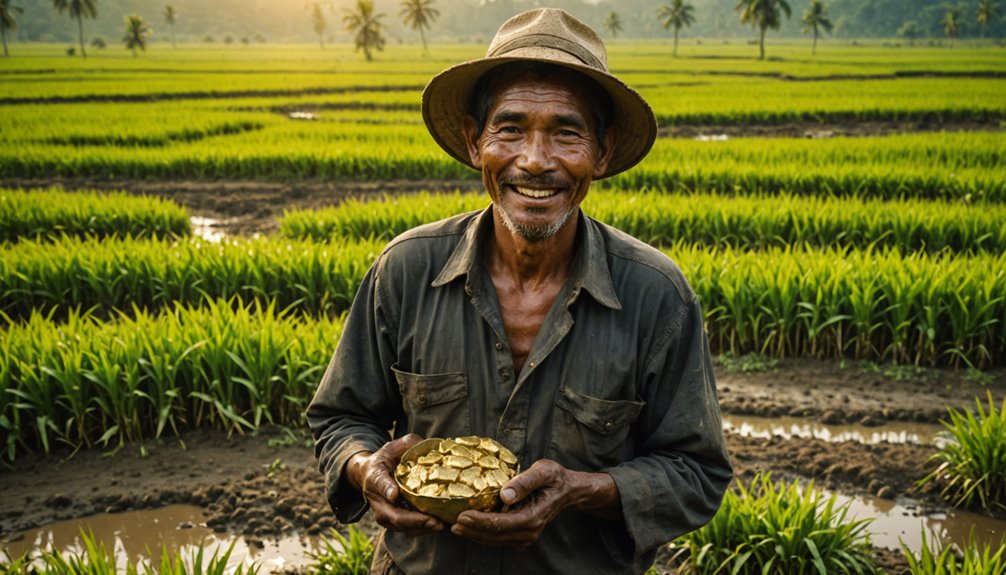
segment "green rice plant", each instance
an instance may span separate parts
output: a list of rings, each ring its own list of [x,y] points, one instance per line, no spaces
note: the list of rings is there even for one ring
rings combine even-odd
[[[80,535],[82,548],[80,552],[46,550],[32,554],[27,553],[12,559],[5,549],[0,559],[0,574],[7,575],[30,573],[34,575],[116,575],[123,572],[128,575],[256,575],[261,567],[258,563],[230,565],[230,558],[236,543],[231,543],[222,553],[217,548],[210,557],[205,557],[205,547],[200,546],[186,557],[181,552],[171,553],[165,546],[161,546],[161,559],[157,567],[146,561],[135,564],[126,562],[124,571],[117,566],[122,562],[115,549],[108,550],[102,542],[96,540],[93,534],[82,530]]]
[[[935,538],[931,547],[924,532],[922,538],[922,544],[918,555],[902,543],[902,551],[907,559],[911,575],[1006,575],[1006,543],[996,546],[991,544],[979,545],[972,531],[968,543],[963,550],[954,545],[939,545]]]
[[[374,550],[373,543],[356,525],[348,525],[348,536],[344,536],[335,529],[331,528],[331,538],[323,536],[319,539],[320,551],[308,554],[314,562],[307,567],[307,574],[312,575],[365,575],[369,573]]]
[[[827,575],[831,573],[862,574],[879,573],[872,562],[869,536],[866,530],[870,519],[848,519],[848,506],[837,506],[835,494],[825,499],[811,484],[802,489],[796,481],[788,485],[772,482],[770,473],[756,475],[747,486],[737,481],[736,490],[727,491],[720,509],[707,525],[676,540],[675,544],[683,548],[678,554],[683,557],[681,574],[709,574],[730,573],[736,575],[779,573],[790,575]]]
[[[59,325],[39,313],[0,332],[0,448],[9,462],[25,451],[50,453],[58,444],[73,448],[118,446],[202,426],[240,433],[264,424],[299,425],[322,372],[338,342],[342,327],[341,319],[311,319],[255,301],[246,304],[237,299],[208,301],[201,309],[178,306],[157,315],[139,311],[109,322],[92,315],[73,312]]]
[[[228,298],[236,295],[248,300],[275,301],[280,308],[291,307],[311,315],[335,314],[347,309],[364,274],[382,248],[381,244],[370,242],[336,242],[321,244],[315,242],[261,239],[230,239],[218,244],[195,238],[185,238],[174,241],[138,240],[127,238],[61,238],[46,242],[23,241],[11,246],[0,246],[0,311],[13,319],[27,317],[34,310],[57,310],[60,317],[73,307],[90,308],[107,317],[123,312],[131,313],[133,308],[150,311],[168,308],[177,303],[190,306],[200,305],[205,299]]]
[[[1001,364],[1006,352],[1006,252],[965,254],[906,252],[895,249],[768,247],[756,251],[740,248],[698,245],[682,241],[663,248],[679,264],[703,303],[712,349],[740,356],[753,352],[777,357],[804,356],[846,358],[906,364],[984,367]],[[208,299],[240,297],[246,301],[273,301],[277,307],[317,317],[336,314],[347,309],[365,272],[381,252],[381,242],[289,240],[232,240],[219,245],[197,240],[174,242],[119,240],[62,240],[43,245],[25,241],[0,251],[0,309],[10,321],[20,321],[38,311],[58,321],[79,306],[103,317],[164,309],[176,304],[198,306]],[[255,379],[255,365],[244,365],[242,378]]]
[[[920,481],[921,486],[933,482],[943,487],[941,494],[955,505],[965,507],[976,507],[995,513],[1006,512],[1006,398],[998,409],[989,390],[987,394],[988,406],[987,411],[976,397],[976,410],[958,411],[952,407],[948,408],[949,421],[942,422],[951,437],[930,460],[940,463],[938,467]]]
[[[806,245],[821,247],[898,247],[906,251],[999,252],[1006,250],[1006,206],[914,199],[884,201],[872,199],[757,194],[728,197],[712,194],[598,189],[589,193],[583,204],[584,212],[652,245],[664,246],[683,241],[694,244],[755,249],[771,246]],[[339,238],[367,238],[388,240],[410,228],[452,215],[483,208],[490,203],[485,193],[457,193],[422,193],[347,200],[334,207],[317,210],[298,210],[285,213],[280,223],[280,234],[293,239],[306,238],[323,241]]]
[[[166,238],[191,235],[191,226],[187,212],[175,203],[157,198],[132,196],[123,192],[104,192],[90,191],[67,192],[59,188],[42,189],[0,189],[0,242],[16,242],[22,239],[47,239],[65,235],[98,237],[119,236]]]

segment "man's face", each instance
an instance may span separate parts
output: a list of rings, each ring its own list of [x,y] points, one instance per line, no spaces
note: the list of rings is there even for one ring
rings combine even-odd
[[[546,239],[556,234],[576,212],[587,193],[592,179],[602,174],[610,158],[614,141],[613,130],[609,131],[602,143],[597,140],[587,81],[572,72],[560,71],[544,77],[528,74],[502,81],[495,89],[482,133],[476,140],[477,128],[471,118],[465,125],[465,133],[473,164],[482,170],[484,184],[504,225],[512,232],[532,241]]]

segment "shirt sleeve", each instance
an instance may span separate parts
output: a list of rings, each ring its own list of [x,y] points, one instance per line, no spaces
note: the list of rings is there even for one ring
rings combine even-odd
[[[691,301],[678,308],[648,354],[645,363],[646,377],[641,390],[647,405],[637,421],[638,456],[618,466],[604,470],[614,478],[620,494],[624,522],[636,556],[652,552],[655,548],[703,525],[714,515],[732,478],[732,471],[724,441],[709,347],[698,299],[693,296]]]
[[[347,482],[344,472],[347,463],[354,454],[364,451],[374,452],[387,442],[401,406],[398,389],[390,368],[395,362],[395,337],[384,306],[380,303],[378,279],[379,259],[366,275],[359,289],[345,324],[339,343],[306,413],[309,425],[315,440],[315,453],[325,479],[327,500],[341,523],[357,521],[367,509],[364,497]]]

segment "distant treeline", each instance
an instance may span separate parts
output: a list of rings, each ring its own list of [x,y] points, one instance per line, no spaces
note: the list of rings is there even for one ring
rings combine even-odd
[[[324,34],[328,41],[348,42],[352,39],[342,23],[343,14],[354,0],[123,0],[96,0],[97,17],[84,23],[87,43],[99,37],[113,43],[122,35],[124,15],[141,14],[156,30],[151,42],[170,42],[163,11],[170,4],[176,13],[175,35],[182,42],[276,42],[317,42],[312,19],[313,4],[319,4],[326,23]],[[433,6],[441,12],[426,35],[432,42],[465,42],[486,43],[507,17],[537,5],[564,8],[603,32],[605,18],[614,11],[623,23],[619,38],[650,38],[669,37],[672,31],[665,30],[655,15],[659,6],[671,0],[606,0],[591,2],[581,0],[434,0]],[[842,38],[896,37],[907,22],[914,22],[919,38],[945,38],[941,21],[950,6],[960,9],[962,26],[958,38],[978,37],[982,32],[976,17],[979,0],[825,0],[829,17],[835,26],[831,36]],[[77,36],[77,23],[66,14],[55,11],[52,0],[14,0],[24,11],[17,14],[16,39],[26,41],[73,42]],[[694,7],[695,24],[681,30],[681,38],[755,38],[757,31],[738,22],[737,0],[688,0]],[[401,22],[401,0],[375,0],[376,11],[384,14],[385,33],[389,42],[419,42],[418,33]],[[778,36],[802,36],[800,20],[811,0],[789,0],[793,16],[784,22]],[[1006,30],[1006,0],[996,0],[997,16],[986,25],[985,37],[1002,39]]]

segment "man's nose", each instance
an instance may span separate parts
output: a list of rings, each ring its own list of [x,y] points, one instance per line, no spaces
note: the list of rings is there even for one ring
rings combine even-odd
[[[517,167],[531,174],[536,175],[550,171],[554,169],[556,165],[556,159],[554,156],[551,140],[548,135],[538,132],[533,132],[526,139],[517,163]]]

